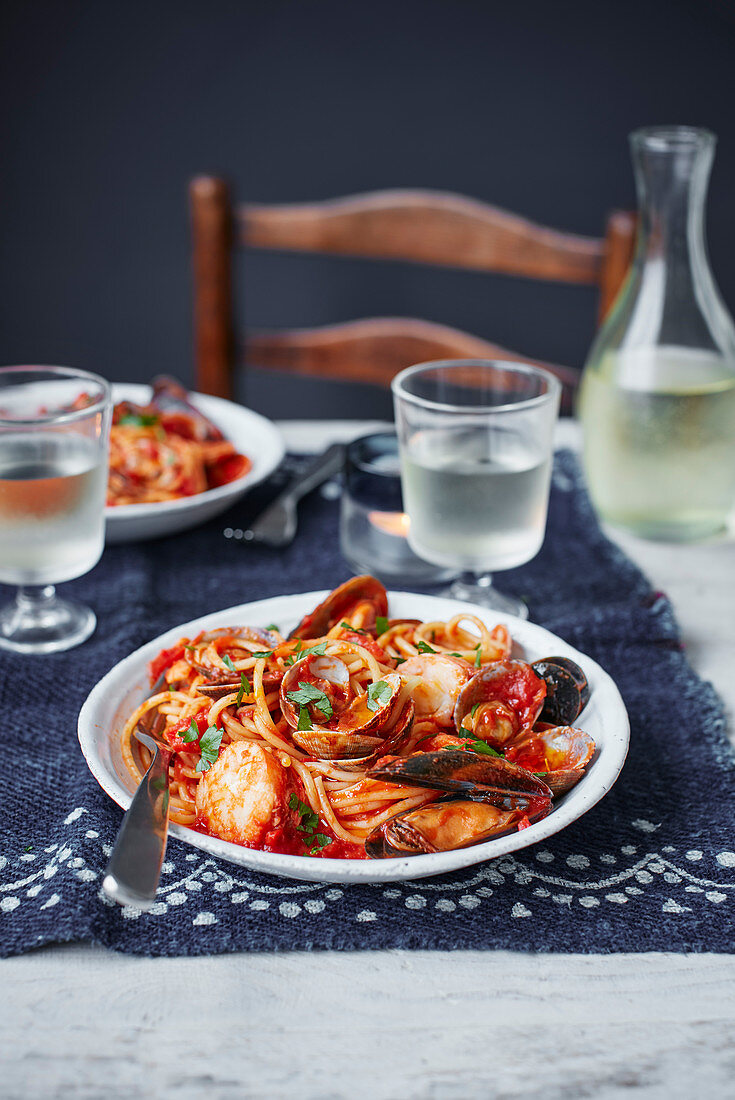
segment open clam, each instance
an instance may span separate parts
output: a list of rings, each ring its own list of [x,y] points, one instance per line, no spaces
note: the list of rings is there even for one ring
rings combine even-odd
[[[401,677],[396,672],[389,673],[366,690],[350,698],[350,680],[347,666],[337,657],[330,655],[307,655],[288,670],[281,683],[280,700],[282,714],[291,728],[291,736],[297,745],[312,756],[333,759],[369,757],[386,743],[386,736],[382,731],[391,727],[403,688]]]
[[[375,829],[365,841],[366,852],[372,858],[419,854],[461,848],[501,835],[516,828],[524,818],[531,823],[544,817],[551,808],[552,792],[545,783],[521,767],[500,758],[491,758],[460,750],[448,749],[440,752],[416,753],[406,758],[396,758],[379,762],[369,773],[370,778],[412,787],[423,787],[442,792],[443,797],[395,816]]]
[[[540,714],[546,694],[546,684],[530,664],[517,658],[492,663],[483,668],[472,677],[459,694],[454,712],[454,722],[458,733],[471,732],[496,748],[500,748],[514,740],[525,729],[531,727]]]
[[[197,692],[214,700],[222,698],[226,695],[240,690],[241,678],[239,674],[216,666],[197,664],[196,669],[207,681],[197,687]],[[281,643],[280,636],[266,629],[250,627],[222,628],[205,633],[198,641],[203,642],[211,642],[223,637],[231,636],[236,639],[257,646],[255,652],[273,649]],[[263,675],[263,685],[266,692],[278,687],[282,679],[282,674],[276,669],[266,669]],[[243,657],[247,657],[253,652],[248,645],[242,645]]]
[[[384,586],[375,578],[367,575],[352,578],[331,592],[324,601],[302,619],[290,634],[288,638],[314,638],[323,636],[335,625],[343,619],[351,617],[358,608],[364,607],[363,619],[358,625],[364,629],[373,630],[378,616],[386,617],[388,608],[387,594]]]
[[[585,731],[568,726],[553,726],[546,729],[532,731],[506,751],[506,759],[534,773],[541,774],[555,796],[570,790],[582,777],[595,752],[596,746],[594,741]]]

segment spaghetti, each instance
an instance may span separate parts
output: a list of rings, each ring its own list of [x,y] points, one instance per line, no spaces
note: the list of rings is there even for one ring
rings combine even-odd
[[[491,630],[476,616],[463,613],[445,621],[388,620],[386,592],[374,578],[356,578],[337,590],[287,638],[275,628],[223,628],[182,639],[151,662],[150,674],[158,689],[129,716],[122,733],[122,757],[137,782],[150,762],[150,753],[133,737],[137,725],[156,722],[172,750],[170,768],[170,814],[176,822],[246,846],[301,855],[355,858],[395,852],[376,852],[376,837],[393,823],[412,828],[420,811],[424,850],[461,846],[485,837],[466,836],[468,811],[447,795],[446,781],[428,782],[425,774],[382,777],[381,770],[431,761],[435,773],[456,762],[513,776],[522,772],[532,785],[523,797],[504,792],[500,809],[487,801],[484,779],[469,801],[497,826],[491,835],[521,826],[550,807],[551,791],[542,781],[502,757],[518,740],[518,732],[503,746],[508,700],[501,702],[502,690],[455,726],[458,704],[489,669],[508,668],[509,695],[544,696],[534,672],[523,673],[534,684],[518,688],[518,661],[510,661],[511,640],[504,625]],[[544,728],[525,721],[524,735],[543,736]],[[443,833],[437,840],[437,819],[440,809]]]

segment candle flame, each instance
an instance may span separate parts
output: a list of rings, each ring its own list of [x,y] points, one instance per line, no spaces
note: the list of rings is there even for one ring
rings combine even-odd
[[[368,512],[368,518],[371,523],[380,530],[385,533],[393,536],[406,538],[409,529],[410,521],[408,516],[404,513],[375,511]]]

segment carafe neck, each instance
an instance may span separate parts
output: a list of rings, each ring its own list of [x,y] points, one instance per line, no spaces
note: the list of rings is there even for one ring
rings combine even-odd
[[[666,264],[670,278],[696,280],[709,275],[705,240],[704,217],[708,182],[713,160],[716,138],[708,131],[683,127],[657,128],[637,130],[630,136],[639,205],[640,223],[636,261],[641,264]]]

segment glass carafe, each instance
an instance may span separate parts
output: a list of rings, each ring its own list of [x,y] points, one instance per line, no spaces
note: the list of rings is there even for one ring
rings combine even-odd
[[[722,301],[710,270],[704,236],[705,198],[717,138],[706,130],[683,127],[655,127],[636,131],[630,137],[639,203],[639,232],[634,264],[591,350],[582,380],[579,408],[584,431],[584,462],[593,502],[604,519],[647,537],[677,540],[698,539],[721,529],[735,506],[735,326]]]

